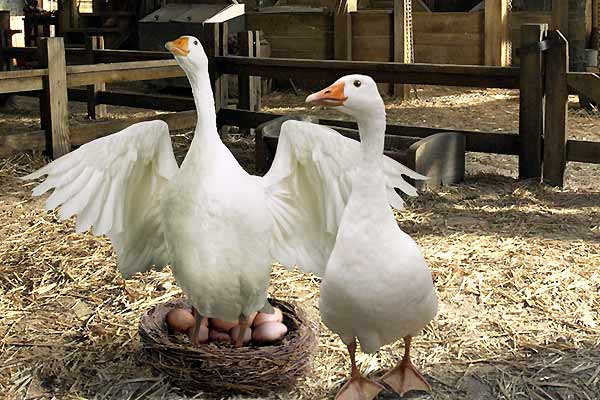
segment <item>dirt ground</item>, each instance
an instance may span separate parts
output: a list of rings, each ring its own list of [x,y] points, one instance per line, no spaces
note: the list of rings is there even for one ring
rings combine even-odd
[[[432,270],[440,302],[439,315],[414,342],[414,362],[433,386],[433,394],[411,394],[410,399],[570,399],[600,399],[600,166],[569,163],[566,186],[560,189],[516,180],[516,157],[469,153],[467,159],[467,180],[462,184],[420,194],[397,214],[399,225],[419,243]],[[0,160],[0,390],[6,398],[104,398],[111,399],[178,398],[177,391],[140,360],[137,325],[142,312],[181,293],[175,284],[165,290],[165,282],[174,283],[170,271],[150,272],[124,281],[116,270],[116,259],[108,240],[74,232],[73,221],[59,222],[55,214],[42,210],[43,200],[29,197],[31,187],[16,178],[45,164],[39,154]],[[401,103],[386,97],[388,122],[510,133],[518,128],[518,92],[503,90],[482,90],[418,87],[419,99]],[[313,371],[293,392],[274,395],[278,399],[331,399],[345,380],[349,365],[343,344],[322,325]],[[318,318],[319,281],[312,276],[275,267],[272,276],[271,296],[301,303],[314,318]],[[600,117],[579,109],[573,97],[569,113],[570,137],[600,141]],[[265,112],[307,112],[341,118],[336,112],[317,109],[306,110],[302,102],[306,94],[272,93],[264,99]],[[361,370],[376,379],[397,362],[403,351],[400,341],[371,356],[358,355]],[[16,110],[0,111],[0,127],[9,129],[36,126],[34,100],[18,98]],[[230,134],[226,143],[249,171],[253,171],[253,139]],[[179,158],[184,154],[192,134],[182,133],[173,136]],[[113,117],[126,118],[137,111],[114,107]],[[84,105],[75,105],[71,119],[83,119]],[[381,398],[398,398],[388,393]]]

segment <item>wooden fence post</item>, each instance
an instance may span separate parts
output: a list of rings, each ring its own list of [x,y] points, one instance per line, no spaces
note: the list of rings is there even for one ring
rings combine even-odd
[[[262,93],[262,77],[258,76],[251,78],[251,95],[253,99],[253,104],[254,108],[253,111],[260,111],[262,107],[262,99],[261,101]],[[261,40],[260,31],[254,31],[254,45],[253,49],[254,53],[254,57],[262,57],[261,50]]]
[[[48,68],[48,75],[44,77],[42,94],[40,97],[40,112],[42,124],[42,129],[46,130],[46,145],[48,153],[55,159],[69,152],[71,148],[68,120],[68,109],[66,63],[64,43],[62,37],[52,37],[40,39],[40,63],[43,68]]]
[[[520,149],[519,160],[519,179],[542,178],[542,139],[544,119],[543,64],[543,56],[541,50],[533,47],[545,38],[547,29],[546,24],[523,24],[521,32],[521,47],[526,50],[520,54],[520,97],[519,130]]]
[[[106,83],[98,83],[100,84],[88,85],[87,88],[87,107],[88,117],[91,119],[104,118],[107,113],[107,109],[106,105],[98,104],[97,101],[97,92],[106,90]],[[104,36],[88,36],[86,39],[86,57],[88,64],[95,64],[96,62],[94,50],[100,49],[104,49]]]
[[[509,45],[508,47],[509,33],[508,17],[509,7],[509,0],[485,0],[485,40],[484,56],[485,58],[485,65],[492,66],[507,66],[510,62]]]
[[[566,146],[568,135],[567,121],[568,117],[568,96],[567,75],[569,68],[568,42],[561,32],[555,30],[548,33],[549,40],[561,45],[549,48],[545,58],[545,80],[546,92],[544,146],[543,175],[544,183],[557,186],[562,186],[564,182],[564,174],[566,166]]]
[[[216,66],[214,58],[215,57],[220,55],[220,47],[221,42],[220,37],[220,29],[218,23],[203,23],[203,40],[205,47],[205,51],[209,61],[209,72],[215,103],[216,112],[218,113],[222,106],[221,83],[221,79],[223,79]]]
[[[261,77],[251,77],[246,73],[242,73],[238,75],[238,109],[254,111],[260,111],[261,91]],[[260,57],[260,37],[258,31],[245,31],[243,32],[238,32],[238,55],[249,57]],[[254,129],[240,128],[240,133],[246,134],[251,133]]]
[[[219,47],[218,56],[228,56],[228,37],[229,39],[228,23],[226,22],[218,23],[219,27]],[[229,94],[228,87],[228,81],[227,76],[223,76],[219,79],[221,87],[220,91],[221,99],[221,107],[227,107]]]

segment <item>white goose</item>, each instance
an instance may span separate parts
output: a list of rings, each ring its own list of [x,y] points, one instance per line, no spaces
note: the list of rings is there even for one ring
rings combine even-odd
[[[161,121],[138,123],[118,133],[88,143],[26,177],[30,179],[49,175],[32,193],[39,196],[50,189],[55,189],[45,205],[49,210],[61,206],[59,214],[62,219],[78,215],[76,231],[84,231],[91,227],[96,235],[107,234],[117,252],[119,269],[126,278],[155,266],[161,268],[170,263],[176,280],[195,308],[196,324],[192,337],[195,342],[201,319],[205,317],[240,321],[242,328],[235,344],[241,345],[248,316],[266,306],[270,269],[273,260],[322,275],[335,240],[338,225],[349,194],[354,162],[359,156],[359,143],[324,127],[290,120],[283,126],[274,162],[267,175],[261,178],[246,173],[220,139],[216,127],[216,115],[208,71],[208,59],[197,38],[184,36],[166,44],[189,79],[197,108],[198,120],[193,141],[182,165],[178,168],[173,153],[167,124]],[[393,205],[401,209],[403,202],[392,188],[397,187],[410,195],[416,195],[416,190],[403,179],[402,174],[418,179],[425,178],[386,157],[384,163],[388,194]]]
[[[336,400],[370,400],[384,387],[360,375],[355,362],[356,338],[360,340],[361,349],[368,353],[375,352],[382,346],[404,337],[406,354],[400,364],[382,379],[401,395],[410,390],[429,390],[429,386],[410,361],[410,339],[416,335],[433,319],[437,312],[437,299],[431,274],[418,246],[407,234],[400,230],[388,203],[383,157],[385,124],[385,108],[374,81],[368,76],[354,75],[342,78],[328,88],[307,98],[308,103],[331,105],[356,119],[359,126],[361,154],[358,170],[352,181],[352,190],[340,224],[334,248],[329,259],[321,286],[320,309],[323,322],[347,344],[352,366],[351,378],[338,393]]]

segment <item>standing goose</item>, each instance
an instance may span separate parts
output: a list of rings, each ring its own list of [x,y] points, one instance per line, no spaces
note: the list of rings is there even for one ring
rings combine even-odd
[[[338,231],[335,245],[328,261],[321,286],[320,311],[324,324],[337,334],[347,346],[352,365],[351,378],[342,388],[335,399],[342,400],[371,400],[382,390],[382,386],[360,375],[355,362],[356,338],[360,341],[362,352],[373,353],[384,345],[404,337],[405,355],[399,365],[384,376],[383,380],[401,395],[410,390],[430,390],[429,385],[412,364],[410,358],[411,337],[417,335],[437,314],[437,299],[430,271],[416,243],[400,229],[388,204],[383,152],[386,121],[384,104],[378,92],[375,82],[368,76],[352,75],[340,79],[330,87],[307,98],[308,103],[329,105],[357,119],[361,141],[358,171],[352,180],[352,189]]]
[[[196,343],[201,319],[205,317],[239,321],[241,326],[235,345],[241,345],[248,318],[253,312],[267,307],[267,290],[272,261],[277,260],[289,266],[298,265],[306,271],[322,274],[334,243],[338,225],[349,194],[354,161],[359,155],[359,143],[324,127],[290,120],[284,124],[273,165],[264,177],[253,176],[244,171],[219,137],[216,125],[216,115],[208,70],[208,59],[198,39],[184,36],[166,45],[188,77],[194,96],[198,118],[193,141],[180,168],[175,161],[167,124],[161,121],[138,123],[112,135],[95,140],[56,160],[25,178],[47,177],[32,193],[37,196],[54,189],[46,204],[47,210],[61,206],[59,216],[64,219],[77,214],[77,232],[92,228],[95,235],[107,234],[116,250],[119,269],[125,277],[156,267],[161,268],[170,263],[176,280],[192,304],[196,320],[191,339]],[[386,157],[384,164],[388,194],[392,205],[402,208],[402,199],[393,191],[396,186],[409,195],[416,195],[416,190],[403,180],[402,173],[418,180],[424,177]]]

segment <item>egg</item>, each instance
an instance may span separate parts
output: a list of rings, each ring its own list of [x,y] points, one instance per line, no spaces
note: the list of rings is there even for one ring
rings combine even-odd
[[[230,336],[232,341],[235,342],[238,336],[240,330],[240,326],[238,325],[237,325],[230,330],[229,335]],[[249,343],[252,339],[252,329],[249,327],[245,330],[245,334],[242,343],[244,345]]]
[[[209,328],[203,325],[201,325],[197,334],[198,344],[203,344],[208,342],[209,338]],[[189,338],[193,343],[192,333],[193,335],[193,329],[189,329],[188,334]]]
[[[184,333],[194,326],[195,319],[194,318],[190,311],[180,308],[176,308],[169,311],[166,317],[166,321],[169,328],[175,332]]]
[[[283,338],[288,331],[287,326],[280,322],[266,322],[253,329],[252,340],[253,342],[259,344],[265,344],[274,342],[279,340]]]
[[[209,340],[212,342],[231,342],[231,336],[227,333],[225,333],[215,329],[211,329],[209,333]]]
[[[275,307],[273,307],[274,313],[272,314],[265,313],[259,312],[256,316],[254,320],[254,327],[257,327],[265,323],[270,322],[277,322],[281,323],[283,320],[283,315],[280,309]]]
[[[210,319],[210,327],[225,333],[229,332],[232,328],[238,325],[238,321],[226,321],[218,319]]]

